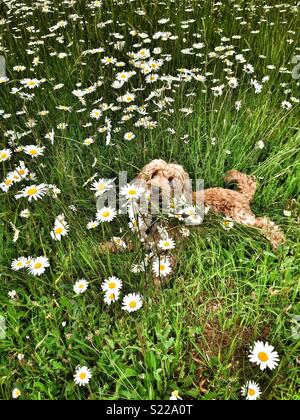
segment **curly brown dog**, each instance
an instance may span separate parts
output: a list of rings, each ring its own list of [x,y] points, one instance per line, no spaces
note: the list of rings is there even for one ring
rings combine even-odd
[[[244,225],[260,229],[262,233],[271,243],[274,249],[285,242],[285,237],[281,230],[273,221],[266,217],[256,217],[251,208],[251,203],[255,193],[257,185],[256,180],[252,177],[235,170],[228,172],[225,178],[226,182],[230,183],[234,182],[237,186],[237,190],[233,190],[221,188],[215,188],[194,192],[192,196],[195,203],[199,197],[199,202],[204,195],[204,204],[213,212],[224,216]],[[181,190],[185,195],[190,192],[188,180],[190,178],[182,166],[168,163],[162,160],[154,160],[143,168],[137,178],[146,182],[149,191],[154,187],[160,187],[163,193],[168,194],[175,190]]]

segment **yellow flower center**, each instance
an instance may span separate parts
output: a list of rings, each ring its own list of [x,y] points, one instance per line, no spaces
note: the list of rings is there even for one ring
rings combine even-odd
[[[20,176],[23,176],[25,174],[25,170],[23,169],[19,169],[18,172]]]
[[[16,267],[21,267],[23,263],[20,261],[19,262],[18,261],[16,265],[18,266]]]
[[[56,229],[55,232],[57,235],[61,234],[63,232],[63,228],[61,227],[60,227]]]
[[[84,288],[84,284],[80,283],[82,284],[79,284],[79,288],[82,289]]]
[[[111,300],[115,299],[115,294],[113,293],[109,295],[109,299]]]
[[[30,150],[29,154],[30,152],[30,155],[37,155],[38,151],[35,149],[31,149],[33,150]]]
[[[106,212],[103,212],[102,216],[105,218],[108,218],[110,216],[110,212],[108,211],[104,211]]]
[[[4,181],[4,183],[6,186],[10,186],[13,182],[12,180],[8,179]]]
[[[42,263],[39,262],[35,264],[34,267],[34,268],[38,270],[38,269],[42,268]]]
[[[109,284],[109,288],[112,289],[114,289],[116,287],[116,283],[112,282]]]
[[[258,355],[259,360],[262,362],[267,362],[269,360],[269,356],[264,352],[260,352]]]
[[[82,374],[81,372],[79,376],[81,380],[85,380],[87,376],[86,373],[82,372]]]
[[[162,244],[166,247],[169,247],[170,246],[170,242],[166,241]]]
[[[255,390],[254,389],[250,389],[249,387],[248,391],[248,395],[250,396],[254,396],[255,394]]]
[[[129,303],[129,307],[133,309],[136,308],[137,304],[136,301],[132,301]]]
[[[31,188],[27,190],[27,195],[31,196],[35,195],[38,191],[38,189],[34,187]]]
[[[104,184],[99,184],[97,188],[98,188],[99,191],[103,191],[106,187],[106,185]]]
[[[29,81],[28,84],[30,86],[35,86],[36,84],[36,82],[34,81]]]
[[[2,152],[0,156],[1,159],[3,159],[7,158],[8,154],[4,152]]]
[[[167,267],[163,264],[161,264],[159,268],[161,270],[159,271],[164,271],[166,268]]]
[[[132,189],[128,191],[128,195],[132,196],[136,195],[137,191],[133,189]]]

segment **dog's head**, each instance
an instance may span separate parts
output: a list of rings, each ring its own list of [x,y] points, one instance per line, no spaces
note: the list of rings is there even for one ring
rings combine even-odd
[[[160,194],[165,197],[175,198],[179,198],[183,196],[187,197],[191,192],[191,188],[188,175],[182,166],[168,163],[162,160],[154,160],[145,166],[137,177],[137,181],[141,183],[151,194],[156,191],[157,194],[158,190]]]

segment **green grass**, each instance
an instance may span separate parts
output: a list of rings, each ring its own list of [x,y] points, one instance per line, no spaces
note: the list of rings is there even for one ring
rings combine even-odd
[[[122,6],[113,1],[93,17],[81,0],[68,9],[61,1],[54,2],[58,8],[46,17],[37,9],[30,15],[13,13],[0,28],[10,82],[0,85],[1,105],[10,118],[0,120],[1,137],[0,148],[8,147],[7,131],[25,132],[29,117],[37,120],[29,135],[16,142],[16,146],[35,143],[46,145],[45,156],[34,161],[26,155],[15,153],[12,160],[0,163],[0,182],[21,159],[37,175],[38,183],[56,184],[62,191],[57,200],[47,197],[29,204],[25,199],[15,200],[14,195],[27,184],[15,186],[6,193],[0,191],[0,314],[6,318],[7,336],[0,343],[0,399],[10,399],[14,387],[20,387],[23,399],[167,399],[176,388],[184,399],[240,399],[240,387],[248,380],[260,382],[264,399],[299,399],[299,341],[292,337],[293,317],[299,315],[300,194],[300,163],[299,103],[289,111],[281,109],[281,102],[292,97],[300,98],[299,82],[279,68],[293,69],[289,60],[299,52],[299,13],[289,6],[275,7],[277,2],[270,0],[271,10],[264,9],[261,1],[235,1],[213,8],[210,2],[165,2],[169,9],[159,2],[137,0]],[[226,232],[216,217],[210,215],[177,252],[177,265],[169,281],[159,289],[154,286],[151,272],[142,275],[130,273],[131,264],[139,261],[143,251],[123,255],[99,254],[99,244],[121,228],[128,231],[126,217],[119,218],[111,225],[88,232],[85,225],[95,216],[95,200],[91,191],[82,185],[97,171],[101,177],[114,177],[122,170],[128,171],[129,180],[154,157],[181,163],[193,178],[204,178],[206,186],[224,186],[223,176],[226,170],[236,168],[258,177],[260,183],[252,207],[258,215],[268,215],[282,227],[287,237],[287,245],[275,252],[257,231],[236,225],[233,230]],[[115,93],[111,94],[112,70],[103,69],[98,55],[80,58],[80,51],[105,46],[107,55],[114,55],[125,61],[127,52],[135,50],[129,30],[133,28],[151,35],[164,27],[156,22],[160,17],[169,17],[174,25],[170,30],[179,36],[178,40],[152,43],[172,54],[173,60],[165,64],[163,72],[177,75],[177,68],[200,68],[202,73],[214,73],[205,84],[194,81],[179,84],[174,93],[167,91],[175,99],[170,115],[154,113],[154,105],[150,105],[149,114],[159,122],[155,130],[138,129],[130,122],[113,136],[113,146],[106,146],[103,134],[97,133],[97,141],[88,148],[81,142],[104,123],[93,123],[92,128],[83,128],[90,121],[89,112],[78,114],[74,111],[82,107],[71,93],[79,81],[86,88],[103,75],[106,84],[88,99],[87,110],[94,109],[92,102],[103,97],[106,103],[115,102]],[[220,98],[211,94],[212,78],[225,82],[224,60],[207,55],[221,44],[221,37],[242,36],[234,42],[234,50],[245,55],[254,68],[257,80],[270,76],[261,94],[256,95],[241,67],[232,66],[241,84],[237,90],[226,89]],[[119,303],[105,307],[100,287],[102,281],[112,274],[123,279],[125,292],[138,291],[144,296],[144,307],[132,316],[121,311]],[[276,370],[262,373],[248,361],[249,349],[256,340],[269,341],[280,354],[280,364]],[[50,37],[33,56],[26,53],[30,41],[48,33],[48,28],[74,12],[84,17],[84,25],[70,24],[62,30],[67,45],[60,44]],[[12,260],[23,255],[47,255],[52,265],[43,276],[34,278],[24,271],[14,272],[10,267]],[[48,83],[36,90],[34,100],[27,102],[9,92],[24,77],[46,78]],[[63,212],[70,226],[70,234],[60,242],[52,242],[50,234],[55,218]],[[78,364],[92,367],[93,376],[88,388],[74,386],[73,374]],[[203,58],[182,55],[180,51],[195,42],[193,32],[202,33]],[[127,45],[125,52],[116,52],[110,44],[113,32],[123,32]],[[85,277],[91,284],[83,296],[75,296],[72,289],[74,281]],[[70,124],[67,129],[56,133],[54,145],[43,139],[45,134],[62,122]],[[23,64],[28,68],[37,54],[42,62],[31,72],[15,73],[12,66]],[[136,132],[136,140],[125,143],[122,135],[124,130]],[[20,239],[14,245],[10,221],[20,229]],[[53,50],[72,54],[63,60],[48,55]],[[18,214],[27,206],[33,215],[28,219],[21,219]],[[95,26],[102,20],[113,19],[112,25],[102,29]],[[187,119],[179,109],[192,106],[194,112]],[[184,4],[199,4],[194,13],[184,11]],[[180,23],[195,18],[187,34]],[[138,16],[134,11],[144,3],[147,16]],[[57,105],[73,106],[73,112],[57,111]],[[19,300],[11,301],[7,294],[11,290],[17,290]],[[119,124],[119,112],[111,116],[114,128]],[[24,28],[32,25],[41,31],[33,35]],[[52,86],[58,83],[65,83],[63,90],[53,91]],[[238,113],[234,106],[236,100],[242,100],[242,108]],[[39,117],[36,112],[49,109],[48,117]],[[254,144],[264,140],[265,148],[259,151]],[[235,18],[240,16],[248,23],[242,26]],[[283,210],[292,210],[292,217],[284,217]],[[24,361],[18,361],[17,354],[24,354]],[[273,70],[267,69],[268,63],[277,67]],[[13,27],[20,27],[20,33],[14,33]],[[25,115],[15,115],[24,108]],[[188,143],[181,139],[188,134]],[[127,25],[119,27],[116,20]],[[250,33],[259,28],[260,34]],[[170,135],[169,127],[177,133]]]

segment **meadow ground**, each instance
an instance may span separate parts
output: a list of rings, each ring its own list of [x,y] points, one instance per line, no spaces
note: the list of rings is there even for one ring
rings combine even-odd
[[[0,399],[18,398],[24,399],[168,399],[175,389],[183,399],[241,399],[241,386],[250,381],[258,382],[264,399],[299,399],[299,342],[300,214],[299,205],[300,171],[299,163],[300,35],[299,3],[288,0],[284,3],[275,1],[140,1],[18,1],[6,0],[1,6],[0,39],[3,73],[0,79],[0,200],[0,314],[6,326],[6,336],[0,338]],[[113,236],[130,235],[127,216],[118,216],[111,223],[95,221],[96,199],[92,184],[100,179],[113,179],[121,171],[127,171],[129,180],[147,163],[156,157],[182,164],[193,179],[203,178],[206,186],[224,186],[223,173],[234,168],[256,176],[260,184],[252,206],[257,214],[270,216],[286,233],[287,243],[275,252],[256,230],[236,225],[225,231],[222,219],[209,214],[199,229],[192,230],[183,247],[179,240],[171,254],[177,255],[177,264],[159,289],[154,285],[151,264],[143,271],[141,265],[146,253],[139,243],[136,252],[120,254],[100,253],[99,244]],[[276,369],[262,371],[248,359],[249,351],[257,340],[272,343],[281,358]],[[117,302],[106,305],[101,285],[111,275],[123,280],[122,295]],[[144,305],[136,312],[129,313],[121,308],[122,297],[131,292],[140,293]],[[86,387],[74,384],[74,374],[78,365],[91,368],[92,377]],[[79,279],[86,279],[89,287],[82,294],[72,287]],[[40,189],[40,198],[33,189]]]

